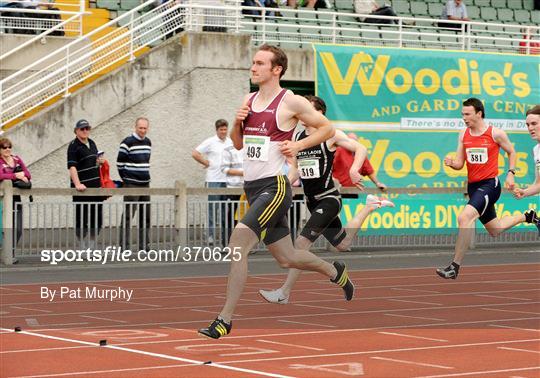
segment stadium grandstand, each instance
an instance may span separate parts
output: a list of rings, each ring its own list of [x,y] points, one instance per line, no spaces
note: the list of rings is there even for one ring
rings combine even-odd
[[[282,7],[264,12],[248,7],[240,8],[239,0],[167,2],[158,5],[154,2],[99,0],[101,1],[56,3],[52,7],[13,7],[26,2],[16,0],[7,4],[0,16],[0,29],[3,33],[1,98],[0,103],[2,128],[6,129],[55,102],[57,97],[72,92],[166,40],[170,36],[181,31],[219,31],[249,35],[253,45],[272,43],[284,48],[307,49],[314,43],[330,43],[377,46],[407,47],[532,54],[538,52],[539,28],[539,11],[534,9],[533,0],[476,0],[467,6],[471,22],[456,22],[456,29],[438,28],[444,0],[408,1],[394,0],[391,5],[400,17],[364,15],[363,20],[354,14],[353,0],[327,0],[328,8],[314,9]],[[49,39],[50,43],[45,45],[47,36],[65,35],[66,42]],[[44,81],[37,92],[34,78]],[[20,59],[24,52],[30,59]],[[48,81],[42,76],[46,69]],[[34,81],[33,86],[26,85],[30,80]],[[11,70],[14,60],[16,69]]]

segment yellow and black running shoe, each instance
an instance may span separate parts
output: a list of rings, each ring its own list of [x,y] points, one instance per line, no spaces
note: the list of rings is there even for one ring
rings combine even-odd
[[[337,271],[336,279],[330,281],[339,285],[343,289],[346,301],[350,301],[353,298],[355,289],[353,284],[349,278],[347,270],[344,262],[340,261],[334,261],[333,264]]]
[[[222,336],[226,335],[230,333],[232,328],[232,321],[228,324],[218,317],[206,328],[202,328],[198,330],[198,333],[209,338],[218,339]]]
[[[534,210],[530,209],[531,210],[527,210],[524,214],[526,223],[534,224],[537,228],[539,237],[540,237],[540,217]]]
[[[445,268],[439,268],[435,271],[439,276],[445,279],[457,279],[459,272],[459,265],[453,262],[452,264]]]

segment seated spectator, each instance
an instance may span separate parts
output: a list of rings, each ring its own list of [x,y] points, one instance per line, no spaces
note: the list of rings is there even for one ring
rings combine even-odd
[[[322,8],[329,8],[328,4],[327,4],[326,0],[291,0],[287,2],[288,6],[300,8],[301,7],[312,8],[316,10]]]
[[[279,6],[288,5],[289,0],[277,0],[280,2],[276,2],[276,0],[242,0],[242,6],[256,7],[265,8],[278,8]],[[243,10],[242,13],[247,15],[260,16],[262,12],[257,10],[250,9],[248,10]],[[274,17],[280,12],[274,12],[266,11],[266,16]]]
[[[263,7],[259,0],[243,0],[241,5],[243,6],[250,7]],[[242,10],[242,13],[246,15],[260,16],[261,12],[257,10],[249,9],[246,9]]]
[[[26,34],[26,31],[20,28],[21,23],[20,19],[24,16],[22,12],[10,12],[12,11],[6,12],[0,12],[0,16],[4,18],[12,18],[12,20],[5,20],[4,29],[6,33],[21,34]],[[0,8],[20,9],[24,8],[23,7],[20,2],[0,1]]]
[[[55,20],[54,22],[45,23],[45,25],[42,25],[43,29],[48,29],[62,22],[60,14],[44,13],[34,14],[33,17],[44,19]],[[60,11],[59,8],[54,7],[54,2],[50,0],[42,0],[37,8],[38,9],[49,11]],[[50,33],[51,36],[64,36],[65,32],[60,28]]]
[[[397,15],[391,6],[385,4],[381,6],[374,0],[354,0],[354,9],[355,13],[362,14],[384,16],[391,16],[396,17]],[[376,24],[387,24],[398,23],[398,21],[394,20],[378,18],[369,18],[361,17],[357,19],[361,22]]]
[[[519,43],[520,48],[519,49],[520,54],[540,55],[540,41],[530,40],[529,42],[529,36],[526,34],[524,34],[521,41]]]
[[[462,21],[470,21],[467,12],[466,7],[463,0],[449,0],[443,8],[441,19],[445,20]],[[462,27],[460,23],[455,23],[439,22],[438,25],[440,28],[455,29],[461,29]]]

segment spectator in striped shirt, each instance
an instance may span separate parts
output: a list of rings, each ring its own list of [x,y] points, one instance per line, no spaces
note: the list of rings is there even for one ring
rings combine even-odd
[[[117,166],[119,174],[123,181],[125,188],[148,188],[150,184],[150,169],[151,141],[146,135],[149,128],[149,120],[144,117],[139,117],[135,122],[135,130],[133,134],[127,137],[121,142],[117,159]],[[130,234],[131,220],[137,210],[138,214],[138,249],[148,251],[150,242],[149,238],[150,218],[150,196],[147,195],[124,196],[125,205],[120,230],[120,245],[124,248],[129,249],[131,242]],[[137,204],[133,204],[129,202],[137,202]]]
[[[101,183],[97,161],[97,154],[98,150],[94,141],[89,138],[91,127],[87,120],[81,119],[76,123],[74,131],[77,137],[69,144],[67,155],[67,166],[70,174],[71,182],[71,187],[80,192],[84,192],[88,188],[101,188]],[[102,225],[102,206],[103,196],[73,196],[73,202],[75,203],[76,217],[75,222],[76,234],[80,241],[83,249],[89,248],[94,249],[97,236]],[[89,239],[85,241],[87,234]]]

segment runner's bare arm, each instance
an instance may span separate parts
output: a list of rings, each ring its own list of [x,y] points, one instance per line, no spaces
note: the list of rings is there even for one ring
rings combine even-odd
[[[499,129],[493,129],[493,135],[494,139],[499,145],[507,154],[509,163],[508,170],[505,182],[506,187],[513,191],[515,185],[515,181],[514,174],[509,170],[515,170],[516,162],[517,155],[514,148],[507,135],[503,130]]]
[[[315,128],[317,130],[300,141],[285,141],[281,143],[281,152],[286,156],[295,156],[299,151],[321,143],[332,137],[333,137],[335,130],[326,117],[314,109],[314,108],[308,100],[301,96],[294,95],[292,96],[286,96],[284,101],[287,109],[296,119],[304,123],[306,126]]]
[[[298,165],[296,157],[292,157],[294,158],[289,158],[288,161],[290,162],[288,174],[287,175],[290,183],[292,184],[296,182],[299,178]]]
[[[538,194],[540,194],[540,175],[537,175],[535,183],[531,184],[531,185],[524,189],[520,188],[515,188],[513,193],[516,198],[520,199],[526,197],[532,196]]]
[[[249,100],[251,93],[245,96],[241,107],[237,110],[235,119],[232,130],[231,129],[230,137],[233,143],[234,147],[238,150],[243,149],[243,122],[246,118],[249,112],[249,108],[247,104]]]
[[[361,144],[354,140],[348,137],[344,132],[340,130],[336,130],[334,137],[333,137],[335,145],[345,148],[350,151],[354,153],[354,160],[349,170],[349,173],[351,180],[354,184],[358,183],[362,181],[362,177],[359,172],[365,159],[367,155],[367,151],[365,147]]]
[[[459,170],[462,169],[465,163],[465,153],[463,145],[463,141],[464,131],[461,131],[458,138],[458,145],[455,158],[450,156],[451,155],[446,156],[444,163],[448,166],[455,170]]]

